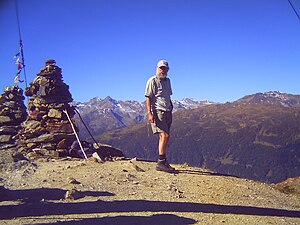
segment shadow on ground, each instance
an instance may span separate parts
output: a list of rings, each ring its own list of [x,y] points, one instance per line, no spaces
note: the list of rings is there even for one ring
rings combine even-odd
[[[42,201],[47,200],[59,200],[64,199],[67,190],[56,188],[45,188],[29,189],[15,190],[11,190],[7,189],[2,186],[0,186],[0,201],[21,201],[26,204],[27,203],[33,203]],[[99,196],[113,196],[114,194],[109,192],[93,191],[81,191],[79,192],[81,197],[90,196],[96,197]]]
[[[180,174],[178,173],[189,174],[200,175],[215,176],[230,177],[235,177],[239,178],[236,176],[227,174],[223,174],[214,172],[208,172],[196,170],[187,170],[179,169],[174,172],[175,173]]]
[[[195,224],[197,221],[193,219],[178,216],[170,214],[155,214],[157,215],[145,216],[118,216],[114,217],[92,218],[82,219],[78,220],[78,219],[74,220],[57,222],[52,223],[48,223],[46,224],[65,225],[76,225],[83,224],[87,225],[91,224],[120,225],[160,225],[164,224],[177,225],[184,225]],[[41,222],[39,225],[43,225]]]
[[[46,188],[22,190],[8,190],[4,188],[1,188],[0,193],[0,200],[6,200],[27,199],[20,204],[14,205],[4,205],[0,206],[0,219],[9,219],[21,217],[57,215],[67,215],[99,213],[126,212],[150,212],[154,213],[169,212],[188,212],[199,213],[232,214],[254,215],[261,216],[266,216],[289,217],[300,218],[300,211],[246,206],[224,205],[198,203],[184,202],[149,201],[145,200],[133,200],[111,201],[102,201],[68,202],[64,201],[56,202],[50,202],[46,200],[59,200],[65,191],[61,189],[55,189]],[[112,193],[106,192],[90,192],[88,193],[94,196],[114,195]],[[43,195],[43,201],[39,201]],[[43,191],[42,196],[41,195],[41,190]]]

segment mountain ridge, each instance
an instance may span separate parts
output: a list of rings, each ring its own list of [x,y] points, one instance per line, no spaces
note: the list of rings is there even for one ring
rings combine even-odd
[[[204,167],[224,174],[228,174],[266,182],[278,182],[294,176],[299,176],[300,154],[300,114],[299,95],[292,95],[281,93],[282,99],[268,91],[265,93],[266,101],[247,101],[251,98],[256,100],[263,94],[257,93],[230,103],[216,104],[185,110],[179,110],[174,113],[171,138],[168,153],[171,161],[175,163],[188,163],[194,166]],[[98,141],[110,144],[122,150],[129,157],[138,157],[155,160],[157,153],[157,138],[151,134],[145,122],[126,128],[113,131],[97,136]],[[273,97],[274,101],[270,101],[270,96]]]
[[[86,102],[73,102],[73,104],[82,117],[87,126],[94,135],[98,136],[106,132],[124,128],[145,122],[146,115],[145,102],[141,102],[134,100],[116,100],[109,96],[108,96],[103,99],[95,97]],[[300,104],[300,95],[294,95],[285,93],[278,91],[269,91],[267,92],[261,92],[245,96],[232,102],[226,102],[228,103],[232,103],[236,105],[245,104],[280,104],[284,106],[292,106]],[[181,100],[173,100],[174,112],[181,110],[188,110],[210,105],[221,104],[227,104],[225,103],[220,103],[207,100],[195,100],[191,98],[184,98]],[[74,119],[78,125],[81,138],[86,139],[91,137],[77,115]]]
[[[245,103],[252,104],[275,104],[279,103],[283,105],[284,106],[290,106],[299,105],[300,103],[300,95],[296,95],[285,93],[278,91],[268,91],[270,92],[258,93],[250,95],[247,95],[235,101],[235,103],[242,103],[247,104]]]
[[[91,131],[96,136],[111,130],[120,129],[133,125],[142,123],[146,117],[145,102],[140,102],[133,100],[127,100],[123,101],[114,99],[109,96],[105,97],[107,98],[102,99],[98,97],[93,98],[87,102],[74,102],[73,104],[76,108]],[[211,102],[207,100],[202,101],[194,100],[189,98],[185,98],[180,101],[174,100],[173,103],[174,108],[174,112],[184,109],[191,109],[203,106],[218,103]],[[85,138],[89,138],[89,135],[85,128],[79,119],[78,115],[73,119],[77,122],[81,137],[85,139]]]

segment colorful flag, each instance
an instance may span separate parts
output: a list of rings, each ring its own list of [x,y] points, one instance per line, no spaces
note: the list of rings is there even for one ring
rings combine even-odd
[[[22,65],[20,59],[21,58],[17,58],[16,62],[18,70],[18,71],[22,69]]]
[[[25,81],[20,79],[20,75],[19,75],[21,71],[19,71],[16,75],[14,79],[15,84],[16,83],[21,82],[21,83]]]
[[[19,58],[20,54],[20,52],[19,52],[15,54],[14,58]]]
[[[20,74],[22,70],[23,66],[20,58],[21,56],[20,52],[17,52],[19,53],[15,54],[14,58],[18,58],[17,59],[15,63],[17,65],[17,69],[18,71],[14,79],[14,81],[15,83],[19,82],[23,82],[25,81],[20,79]]]

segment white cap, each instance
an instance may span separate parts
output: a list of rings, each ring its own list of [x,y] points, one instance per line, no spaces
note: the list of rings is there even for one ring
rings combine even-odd
[[[160,60],[157,65],[157,67],[165,67],[169,68],[168,62],[165,60]]]

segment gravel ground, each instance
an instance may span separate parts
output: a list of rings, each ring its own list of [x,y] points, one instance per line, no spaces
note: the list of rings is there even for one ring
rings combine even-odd
[[[273,185],[245,179],[218,174],[198,168],[185,165],[172,165],[178,170],[178,174],[171,174],[155,171],[155,162],[147,162],[134,159],[100,163],[93,159],[84,160],[76,159],[37,159],[33,161],[22,160],[20,156],[11,157],[10,154],[0,151],[0,224],[110,224],[135,224],[139,225],[148,224],[178,225],[195,224],[300,224],[300,196],[286,194],[275,189]]]

